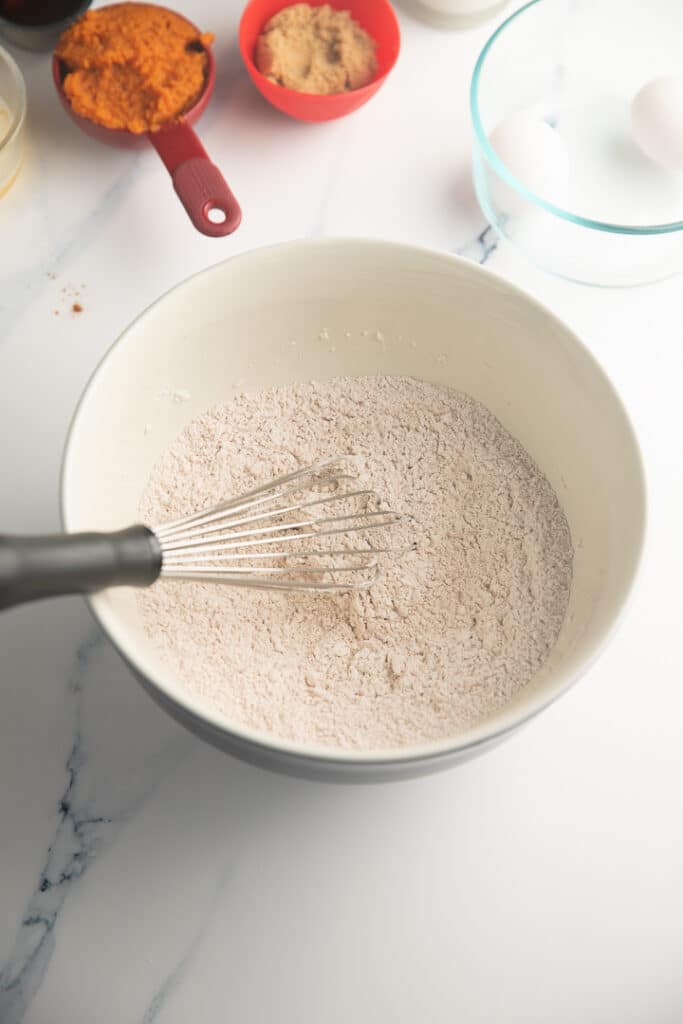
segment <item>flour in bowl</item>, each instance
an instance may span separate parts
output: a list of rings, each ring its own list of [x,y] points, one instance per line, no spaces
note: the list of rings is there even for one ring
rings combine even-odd
[[[199,583],[162,581],[139,595],[141,614],[166,663],[183,679],[188,689],[229,723],[251,727],[292,741],[338,749],[377,750],[454,736],[501,708],[541,668],[562,626],[570,591],[573,554],[569,527],[553,489],[524,449],[483,405],[456,390],[404,377],[359,377],[304,383],[240,396],[191,422],[155,467],[141,503],[142,521],[154,524],[216,504],[285,473],[328,457],[345,456],[363,483],[381,494],[389,508],[411,514],[415,550],[388,560],[382,578],[368,591],[337,595],[261,592]]]

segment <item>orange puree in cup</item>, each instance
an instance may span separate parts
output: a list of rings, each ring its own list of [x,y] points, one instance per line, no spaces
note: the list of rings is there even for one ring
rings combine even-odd
[[[207,65],[206,47],[214,40],[211,34],[199,34],[195,27],[178,14],[154,5],[138,3],[122,3],[89,11],[62,34],[55,52],[65,70],[64,91],[75,113],[108,128],[141,133],[154,130],[179,119],[199,98],[204,88]]]

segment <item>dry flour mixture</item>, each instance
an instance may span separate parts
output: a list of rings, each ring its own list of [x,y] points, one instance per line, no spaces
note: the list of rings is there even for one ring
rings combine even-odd
[[[347,456],[364,484],[375,488],[393,509],[412,514],[416,550],[388,562],[383,577],[370,591],[339,595],[266,593],[198,583],[161,582],[138,596],[144,621],[167,663],[183,677],[188,688],[229,721],[305,744],[359,750],[388,748],[453,736],[504,705],[541,667],[558,635],[568,603],[572,569],[572,544],[567,522],[552,488],[523,448],[482,404],[450,388],[401,377],[360,377],[301,384],[240,396],[192,421],[156,466],[141,503],[142,521],[156,523],[209,506],[307,463],[338,455]]]

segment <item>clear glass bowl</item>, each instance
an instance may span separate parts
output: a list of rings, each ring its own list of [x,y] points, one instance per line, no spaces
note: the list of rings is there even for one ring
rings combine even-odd
[[[20,70],[13,58],[4,48],[0,47],[0,198],[11,187],[19,172],[23,156],[26,109],[26,90],[24,80]]]
[[[667,171],[642,154],[633,138],[630,123],[631,100],[646,82],[665,75],[680,75],[683,32],[683,0],[650,0],[646,3],[626,3],[622,0],[532,0],[505,21],[487,42],[474,69],[470,98],[474,135],[473,171],[476,193],[484,214],[497,231],[536,264],[553,273],[572,280],[604,286],[628,286],[665,278],[683,270],[683,174]],[[569,164],[568,184],[559,205],[556,198],[543,197],[522,178],[518,152],[514,172],[509,155],[495,150],[489,138],[500,123],[523,113],[549,124],[564,140]],[[534,154],[521,164],[533,179]]]

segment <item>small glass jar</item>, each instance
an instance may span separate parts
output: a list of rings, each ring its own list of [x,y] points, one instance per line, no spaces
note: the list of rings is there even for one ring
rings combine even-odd
[[[54,49],[63,31],[90,7],[92,0],[29,0],[11,5],[5,5],[0,1],[0,36],[12,44],[26,50],[44,52]]]
[[[509,0],[402,0],[404,6],[422,20],[437,27],[456,29],[464,29],[476,26],[503,10]]]
[[[20,70],[15,61],[7,51],[0,46],[0,197],[11,187],[20,170],[24,148],[24,135],[26,112],[26,90],[24,80]]]

